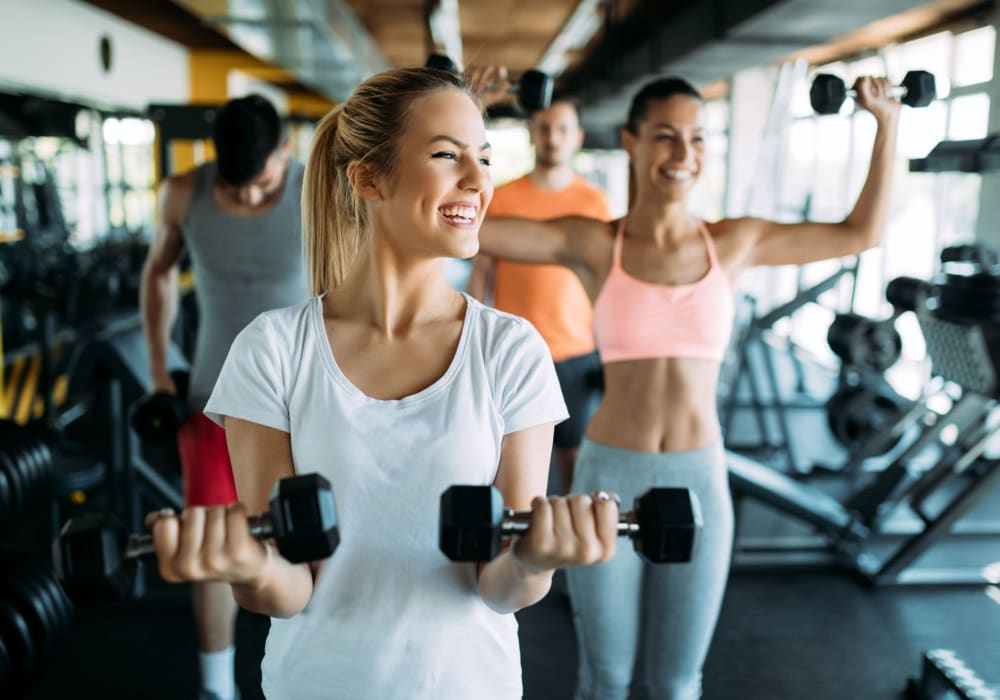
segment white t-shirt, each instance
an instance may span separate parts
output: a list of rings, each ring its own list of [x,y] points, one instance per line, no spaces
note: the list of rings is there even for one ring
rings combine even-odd
[[[269,700],[513,699],[523,696],[516,618],[491,611],[478,593],[474,563],[451,563],[438,548],[439,495],[453,483],[490,485],[495,480],[503,435],[533,426],[565,420],[567,413],[548,349],[529,321],[488,308],[467,296],[467,310],[456,353],[447,371],[429,387],[396,401],[368,398],[346,378],[335,361],[325,332],[320,299],[259,315],[235,340],[205,411],[214,422],[231,416],[289,432],[296,473],[322,473],[332,483],[342,541],[335,554],[323,564],[306,610],[291,619],[272,619],[262,666],[262,688]]]

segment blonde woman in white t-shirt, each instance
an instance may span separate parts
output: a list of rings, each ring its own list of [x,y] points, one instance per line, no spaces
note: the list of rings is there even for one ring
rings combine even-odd
[[[307,169],[303,197],[303,224],[314,298],[304,304],[262,314],[235,341],[205,413],[225,426],[240,503],[228,508],[191,508],[180,516],[150,515],[162,575],[168,580],[228,580],[241,607],[273,617],[262,668],[263,690],[270,699],[519,698],[522,694],[515,611],[538,602],[548,591],[554,569],[609,560],[615,550],[618,505],[608,493],[544,499],[554,424],[567,416],[547,347],[529,322],[488,308],[451,288],[443,273],[444,258],[471,258],[478,250],[478,231],[493,192],[489,168],[490,151],[479,104],[456,77],[429,69],[397,69],[374,76],[319,124]],[[267,508],[267,494],[277,479],[317,471],[332,481],[342,542],[332,557],[314,567],[292,564],[248,534],[246,515]],[[531,530],[489,563],[452,564],[436,548],[439,494],[451,483],[495,484],[509,507],[532,510]]]

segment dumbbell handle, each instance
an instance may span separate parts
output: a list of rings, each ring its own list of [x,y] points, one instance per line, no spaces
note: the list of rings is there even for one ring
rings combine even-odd
[[[900,86],[892,86],[888,92],[888,97],[903,98],[907,93],[907,88]],[[857,90],[851,88],[846,91],[846,97],[856,100],[858,95]]]
[[[142,535],[134,534],[129,536],[124,553],[125,558],[132,559],[155,553],[156,549],[151,535]],[[248,516],[247,520],[249,526],[250,534],[258,539],[269,539],[274,537],[274,531],[272,517],[270,512],[263,512],[258,514]]]
[[[501,523],[501,532],[506,535],[522,534],[528,530],[531,524],[532,515],[531,511],[516,511],[512,509],[505,509],[503,519]],[[640,528],[633,511],[628,511],[620,514],[617,529],[618,536],[639,536]]]

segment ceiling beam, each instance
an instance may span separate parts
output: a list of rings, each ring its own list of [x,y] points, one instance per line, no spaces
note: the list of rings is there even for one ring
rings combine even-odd
[[[241,3],[240,14],[222,15],[213,10],[213,4],[192,0],[172,0],[200,18],[204,25],[214,28],[252,56],[288,71],[304,84],[335,101],[344,101],[356,85],[368,77],[388,68],[385,58],[346,0],[285,0],[279,3],[251,0]]]
[[[602,22],[601,10],[605,0],[580,0],[573,12],[546,49],[536,68],[556,78],[567,68],[574,53],[582,50],[601,28]]]

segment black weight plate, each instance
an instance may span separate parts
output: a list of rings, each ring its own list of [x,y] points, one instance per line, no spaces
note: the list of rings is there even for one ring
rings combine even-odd
[[[854,449],[874,435],[883,431],[896,420],[907,409],[907,402],[899,396],[890,396],[886,390],[877,390],[862,386],[841,388],[827,404],[828,424],[835,439],[841,444],[849,449]],[[900,440],[898,439],[882,445],[879,454],[889,450]]]
[[[13,679],[14,669],[10,653],[7,648],[2,634],[0,634],[0,692],[6,695],[7,689],[11,688],[13,684]]]
[[[37,667],[36,649],[28,623],[17,608],[4,597],[0,597],[0,634],[7,646],[14,670],[16,687],[18,677],[30,677],[35,671]]]
[[[10,483],[10,493],[13,498],[10,520],[14,519],[23,512],[28,494],[27,475],[21,473],[21,467],[6,450],[3,446],[0,450],[0,467],[6,475]]]
[[[7,475],[4,465],[0,462],[0,532],[12,516],[15,502],[15,498],[12,485],[10,479]]]
[[[60,585],[53,571],[48,567],[40,564],[36,564],[36,570],[40,579],[44,584],[54,605],[58,618],[58,623],[61,629],[65,629],[70,625],[74,615],[74,609],[72,604]]]
[[[31,486],[33,490],[43,487],[47,481],[51,466],[51,454],[47,446],[40,438],[24,428],[9,422],[0,422],[0,434],[5,440],[12,439],[21,447],[21,457],[31,476]]]
[[[21,576],[31,588],[32,592],[45,608],[48,644],[46,649],[51,650],[59,641],[68,627],[72,616],[72,611],[65,606],[62,593],[52,573],[46,570],[41,564],[26,560],[22,562],[20,570]]]
[[[31,452],[31,447],[25,439],[24,429],[9,421],[0,421],[0,441],[4,446],[4,452],[15,462],[17,470],[21,474],[24,491],[22,495],[22,506],[26,506],[29,498],[33,497],[39,479],[35,461]]]
[[[37,585],[27,568],[22,565],[16,568],[13,575],[0,587],[8,601],[14,604],[28,624],[34,641],[36,653],[39,661],[49,654],[53,645],[56,628],[53,610],[44,590],[38,590]]]

